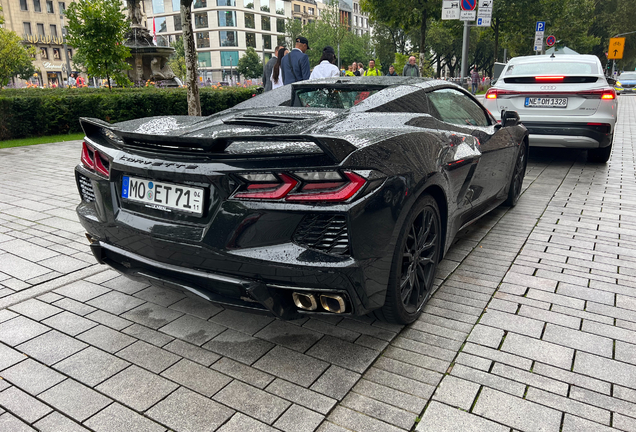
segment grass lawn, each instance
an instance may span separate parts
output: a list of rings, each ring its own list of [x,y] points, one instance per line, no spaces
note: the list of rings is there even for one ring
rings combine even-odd
[[[77,133],[75,134],[69,134],[49,136],[19,139],[0,141],[0,149],[5,148],[24,146],[47,143],[51,143],[68,141],[75,140],[80,140],[84,138],[84,133]]]

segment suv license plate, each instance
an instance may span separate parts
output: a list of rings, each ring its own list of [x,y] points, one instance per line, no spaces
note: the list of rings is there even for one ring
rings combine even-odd
[[[153,181],[126,176],[123,176],[122,185],[122,198],[132,201],[143,203],[148,207],[169,211],[174,210],[202,215],[203,209],[203,203],[204,189],[167,183]]]
[[[567,108],[568,98],[560,98],[538,97],[525,97],[525,107],[554,108]]]

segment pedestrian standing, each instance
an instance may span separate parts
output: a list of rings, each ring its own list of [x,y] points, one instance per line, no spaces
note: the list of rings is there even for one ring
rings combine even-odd
[[[322,56],[317,66],[315,66],[310,76],[310,79],[326,78],[331,77],[338,77],[340,74],[337,66],[333,64],[335,61],[335,53],[333,47],[327,45],[323,50]]]
[[[348,69],[345,73],[345,76],[349,76],[350,77],[355,76],[353,72],[353,68],[351,64],[350,66],[349,64]]]
[[[420,77],[420,73],[418,68],[416,64],[416,59],[414,56],[410,56],[408,62],[408,64],[404,66],[403,72],[403,76],[418,77]]]
[[[69,75],[68,80],[68,87],[75,87],[77,83],[74,72],[73,73]]]
[[[283,78],[281,66],[282,59],[290,52],[286,48],[281,46],[277,52],[277,60],[274,66],[271,74],[269,80],[271,84],[270,89],[271,90],[278,88],[283,86]]]
[[[300,36],[295,39],[295,47],[290,53],[285,56],[285,60],[281,62],[284,83],[285,85],[309,79],[310,75],[310,67],[308,55],[304,53],[309,49],[310,49],[307,38]]]
[[[398,76],[397,72],[396,72],[393,64],[392,63],[389,67],[389,74],[388,72],[387,76]]]
[[[478,93],[477,92],[479,81],[479,74],[476,69],[474,66],[471,72],[472,92],[474,94]]]
[[[363,76],[365,71],[364,72],[363,64],[360,62],[357,63],[359,75],[356,76]]]
[[[283,46],[277,46],[272,56],[266,64],[265,69],[262,80],[264,87],[264,91],[272,90],[272,84],[270,80],[269,80],[272,74],[273,69],[278,59],[277,54],[282,47]]]
[[[358,64],[357,62],[353,62],[351,66],[351,69],[354,76],[360,76],[360,72],[358,68]]]
[[[370,59],[369,64],[369,68],[364,72],[363,76],[381,76],[382,74],[380,70],[375,67],[375,61]]]

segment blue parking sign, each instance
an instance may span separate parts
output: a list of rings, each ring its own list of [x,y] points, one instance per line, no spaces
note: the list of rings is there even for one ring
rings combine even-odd
[[[545,22],[543,21],[537,21],[536,23],[536,27],[535,31],[537,32],[541,32],[545,31]]]

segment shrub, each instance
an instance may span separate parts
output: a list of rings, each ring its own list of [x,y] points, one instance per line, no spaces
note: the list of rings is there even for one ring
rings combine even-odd
[[[170,89],[149,88],[103,89],[6,89],[0,91],[0,140],[63,134],[81,132],[79,117],[94,117],[113,123],[143,117],[167,115],[187,115],[187,103],[186,88]],[[239,87],[226,87],[224,88],[200,88],[200,96],[203,116],[207,116],[231,107],[251,97],[256,89]]]

